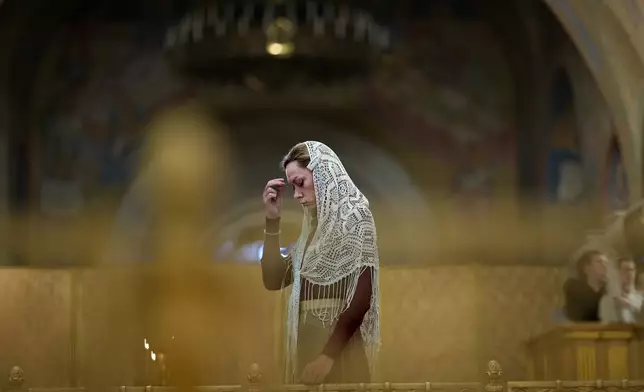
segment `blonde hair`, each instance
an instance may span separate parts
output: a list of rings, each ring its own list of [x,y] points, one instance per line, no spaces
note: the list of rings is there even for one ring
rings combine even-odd
[[[308,148],[305,142],[297,144],[291,148],[289,152],[285,155],[280,164],[281,169],[284,170],[289,163],[293,162],[297,162],[303,167],[307,167],[310,162],[310,156]]]

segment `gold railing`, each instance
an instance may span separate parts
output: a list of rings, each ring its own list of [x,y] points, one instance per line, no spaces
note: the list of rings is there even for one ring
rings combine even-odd
[[[501,366],[497,361],[493,360],[488,362],[485,380],[478,382],[448,382],[392,383],[388,382],[370,383],[360,383],[309,385],[262,385],[262,375],[257,364],[252,364],[245,384],[234,385],[198,386],[191,388],[194,392],[267,392],[289,391],[294,392],[340,392],[344,391],[377,392],[644,392],[644,380],[607,380],[585,381],[502,381],[503,371]],[[13,388],[8,389],[14,392],[18,391],[35,392],[87,392],[87,388],[41,388],[21,389],[25,378],[15,379],[10,379],[13,383]],[[167,386],[122,386],[111,389],[110,392],[175,392],[178,388]]]
[[[507,392],[602,392],[640,392],[644,391],[644,380],[625,380],[616,381],[606,381],[602,380],[590,381],[511,381],[507,382]]]

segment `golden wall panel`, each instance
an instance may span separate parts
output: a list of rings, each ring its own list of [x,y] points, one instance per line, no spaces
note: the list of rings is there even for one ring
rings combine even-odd
[[[503,366],[505,376],[509,379],[525,379],[528,375],[528,355],[526,343],[528,339],[548,330],[552,323],[553,312],[562,308],[563,302],[562,286],[567,276],[567,268],[531,266],[480,266],[475,268],[477,272],[479,306],[477,313],[479,321],[480,350],[479,365],[483,367],[488,359],[493,358],[499,361]]]
[[[70,276],[66,271],[30,270],[3,268],[0,272],[0,314],[2,318],[0,325],[0,376],[4,375],[12,365],[21,365],[29,375],[27,382],[28,387],[57,386],[66,386],[70,376],[70,333],[71,310]]]
[[[470,267],[437,267],[427,268],[395,268],[383,270],[381,274],[381,300],[382,348],[378,378],[394,382],[414,380],[477,380],[480,376],[477,372],[476,353],[477,332],[476,311],[477,303],[475,271]]]
[[[498,359],[508,379],[525,379],[528,375],[528,360],[524,342],[549,328],[551,313],[561,306],[561,287],[566,275],[564,268],[511,266],[473,266],[461,265],[418,268],[384,268],[381,273],[382,347],[377,378],[392,381],[471,381],[479,379],[488,359]],[[75,336],[78,383],[84,385],[135,383],[137,363],[143,355],[142,303],[140,297],[142,275],[132,270],[97,269],[78,272],[55,271],[51,272],[8,270],[2,275],[0,310],[12,321],[3,324],[0,336],[2,347],[7,347],[4,369],[15,363],[25,368],[31,386],[67,385],[70,380],[69,341]],[[247,372],[249,363],[259,362],[267,379],[276,378],[283,319],[280,294],[263,290],[260,269],[255,266],[219,266],[213,268],[211,280],[219,290],[211,293],[204,306],[206,325],[196,329],[204,341],[204,350],[195,359],[195,367],[199,362],[212,383],[239,382]],[[72,304],[76,304],[76,331],[71,324]],[[73,303],[72,292],[79,294]]]
[[[133,355],[133,348],[138,347],[143,351],[143,337],[137,295],[136,296],[137,282],[140,276],[135,269],[97,269],[80,271],[75,277],[79,295],[77,321],[78,328],[77,339],[77,364],[79,385],[111,384],[116,385],[131,385],[135,383],[136,362],[137,358]]]

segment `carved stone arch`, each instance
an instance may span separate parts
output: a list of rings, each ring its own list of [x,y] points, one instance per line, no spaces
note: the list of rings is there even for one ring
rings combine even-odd
[[[615,18],[615,13],[607,3],[616,2],[596,2],[543,0],[558,18],[584,59],[600,90],[606,99],[606,103],[610,109],[621,143],[629,148],[624,151],[624,162],[629,169],[628,178],[631,200],[637,200],[642,195],[642,133],[639,127],[641,112],[641,104],[631,105],[631,99],[641,100],[641,94],[632,98],[633,87],[641,85],[641,78],[644,73],[644,63],[640,60],[623,24]]]

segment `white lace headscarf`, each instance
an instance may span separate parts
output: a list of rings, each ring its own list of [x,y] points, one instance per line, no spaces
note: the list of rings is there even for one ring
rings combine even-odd
[[[370,268],[372,282],[371,305],[363,320],[360,329],[372,370],[380,342],[379,321],[378,284],[379,256],[376,241],[376,229],[367,198],[363,195],[353,182],[338,157],[328,146],[316,141],[306,141],[306,145],[310,155],[310,162],[307,167],[312,171],[316,199],[317,217],[317,228],[307,249],[307,241],[311,228],[311,215],[306,208],[300,236],[291,254],[293,282],[288,308],[287,329],[287,370],[289,378],[293,376],[297,362],[297,343],[300,308],[301,279],[320,287],[320,298],[337,298],[342,300],[342,307],[314,310],[313,314],[331,329],[339,317],[350,305],[355,293],[359,277],[364,270]],[[310,289],[304,293],[304,300],[313,300],[318,299]]]

